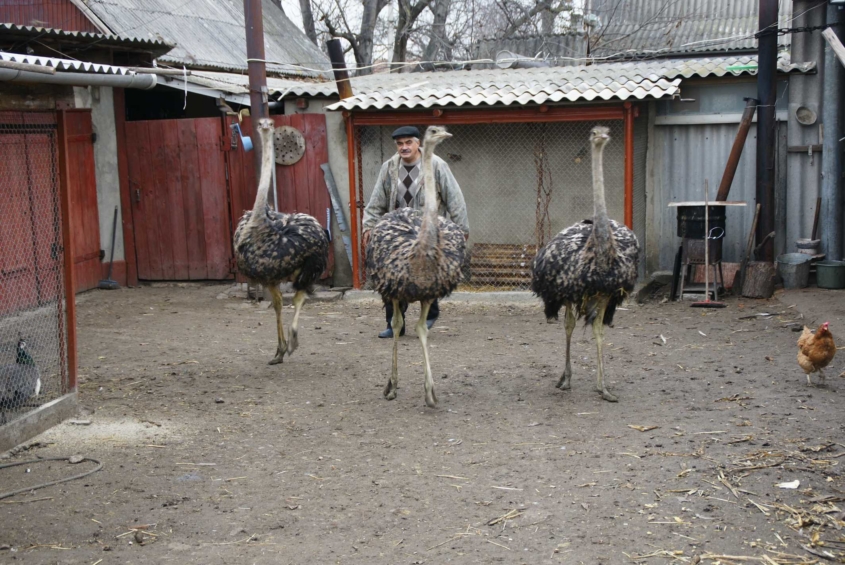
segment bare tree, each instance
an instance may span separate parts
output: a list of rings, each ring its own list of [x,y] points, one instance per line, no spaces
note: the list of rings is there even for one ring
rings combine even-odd
[[[443,54],[443,60],[451,60],[452,43],[448,38],[446,25],[452,4],[452,0],[434,0],[432,9],[433,11],[433,19],[426,46],[423,52],[422,59],[427,68],[431,67],[426,62],[434,61],[438,54]]]
[[[306,35],[315,45],[319,46],[315,24],[311,3],[311,0],[299,0],[300,7],[304,31]]]
[[[379,15],[388,4],[388,0],[362,0],[361,22],[359,30],[355,33],[347,14],[352,12],[341,4],[341,0],[336,0],[329,6],[319,5],[320,21],[326,26],[327,34],[332,37],[344,38],[348,41],[358,67],[357,74],[361,75],[372,74],[374,34]]]
[[[433,0],[417,0],[416,4],[412,4],[412,0],[398,0],[398,18],[394,40],[392,63],[402,63],[407,61],[407,49],[412,30],[414,25],[421,14],[431,4]],[[391,72],[402,72],[408,68],[398,66],[391,69]]]

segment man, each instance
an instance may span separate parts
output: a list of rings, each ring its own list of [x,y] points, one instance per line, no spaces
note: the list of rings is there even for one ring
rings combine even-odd
[[[392,135],[397,148],[397,153],[382,165],[375,187],[363,215],[363,241],[365,249],[369,241],[370,231],[378,222],[384,214],[399,208],[409,207],[420,211],[424,205],[423,175],[421,169],[422,155],[420,144],[421,133],[415,126],[404,126],[395,130]],[[468,239],[469,227],[465,201],[462,192],[447,163],[435,154],[432,160],[438,198],[438,214],[456,223]],[[393,304],[389,302],[385,304],[387,329],[378,334],[378,338],[393,338],[393,331],[391,325],[393,314]],[[439,315],[439,302],[433,301],[427,317],[427,325],[430,329]],[[408,305],[401,304],[403,318]],[[404,324],[399,336],[405,334]]]

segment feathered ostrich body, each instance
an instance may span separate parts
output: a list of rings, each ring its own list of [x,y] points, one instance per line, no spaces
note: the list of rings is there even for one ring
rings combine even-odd
[[[307,294],[313,293],[313,285],[327,266],[328,256],[328,239],[322,227],[314,217],[301,213],[287,214],[272,210],[268,207],[268,198],[274,161],[273,140],[274,124],[272,119],[259,119],[262,161],[259,183],[253,211],[247,211],[240,220],[234,236],[234,248],[239,271],[252,281],[266,287],[271,293],[277,321],[278,346],[276,355],[269,364],[281,363],[285,354],[291,355],[298,345],[298,321],[301,308]],[[284,336],[282,320],[282,294],[278,285],[283,282],[292,282],[295,293],[293,300],[295,311],[288,341]]]
[[[394,340],[392,373],[383,394],[389,401],[396,397],[398,382],[398,341],[403,324],[400,302],[421,302],[421,311],[416,330],[422,345],[425,361],[425,389],[426,405],[434,408],[437,402],[429,359],[426,319],[432,301],[449,295],[459,282],[465,251],[465,238],[460,226],[437,215],[438,204],[432,159],[436,145],[452,136],[442,127],[432,126],[427,129],[422,146],[422,167],[424,187],[424,210],[420,211],[404,208],[385,214],[372,231],[367,250],[367,268],[376,291],[380,293],[384,301],[392,301],[394,307],[392,324]]]
[[[594,217],[564,229],[539,251],[534,261],[532,289],[544,302],[546,319],[550,322],[558,319],[559,310],[565,306],[566,348],[566,365],[564,373],[557,385],[560,389],[569,389],[571,376],[570,351],[571,336],[577,319],[584,317],[587,324],[592,324],[598,352],[597,387],[605,400],[616,402],[616,398],[607,389],[603,380],[602,344],[605,325],[611,325],[617,307],[633,289],[636,283],[639,257],[639,245],[635,234],[628,228],[608,218],[605,199],[602,157],[604,147],[610,139],[608,127],[597,126],[591,131],[594,210]]]

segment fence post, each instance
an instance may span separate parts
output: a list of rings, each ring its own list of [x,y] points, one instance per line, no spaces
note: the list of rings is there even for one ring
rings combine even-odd
[[[62,218],[62,242],[64,266],[64,292],[66,309],[67,363],[68,373],[64,393],[76,390],[77,382],[77,354],[75,292],[76,286],[72,239],[71,193],[70,195],[69,177],[67,117],[67,110],[57,110],[57,134],[60,201]]]
[[[624,102],[624,220],[625,224],[628,228],[633,230],[633,196],[634,174],[634,118],[633,105],[629,102]]]
[[[356,157],[355,146],[355,130],[351,113],[344,112],[344,117],[346,124],[347,143],[348,155],[349,197],[349,202],[351,233],[353,288],[360,289],[362,285],[360,262],[360,256],[358,220],[357,189],[355,179],[355,161]]]

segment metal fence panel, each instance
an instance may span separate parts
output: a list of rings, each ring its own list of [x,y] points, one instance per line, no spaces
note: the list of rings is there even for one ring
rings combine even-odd
[[[62,225],[58,168],[56,114],[51,112],[0,112],[0,214],[0,425],[15,420],[35,408],[61,396],[67,389],[67,348],[65,323]]]
[[[609,215],[620,223],[624,221],[624,145],[623,120],[579,122],[454,125],[447,128],[454,136],[437,148],[437,154],[447,162],[462,189],[467,205],[470,228],[469,261],[461,287],[465,290],[525,290],[529,289],[531,263],[537,249],[564,228],[593,215],[593,200],[589,132],[596,125],[605,125],[611,129],[611,140],[604,153],[606,197]],[[368,202],[381,166],[396,152],[391,134],[395,126],[361,126],[358,130],[358,178],[364,203]],[[645,188],[643,182],[641,198],[644,225]]]

